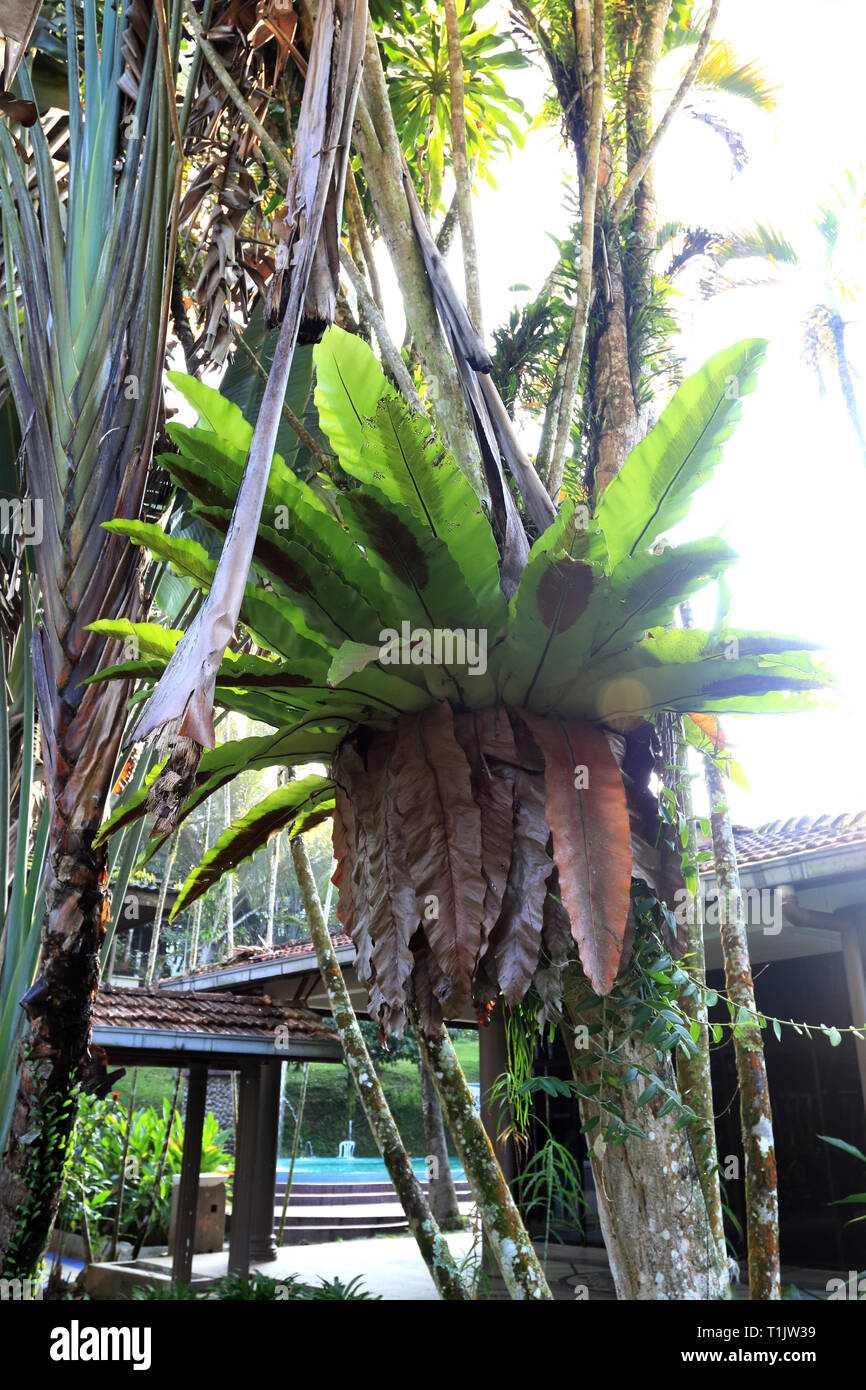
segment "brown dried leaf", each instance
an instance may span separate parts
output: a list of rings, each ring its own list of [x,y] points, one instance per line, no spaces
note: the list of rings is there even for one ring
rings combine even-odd
[[[520,762],[515,770],[513,848],[501,913],[491,938],[491,947],[499,983],[507,1002],[513,1005],[525,995],[538,964],[548,880],[555,866],[548,849],[550,834],[546,818],[544,773],[530,769],[538,764],[537,751],[519,719],[514,725],[515,745]]]
[[[446,1016],[455,1016],[470,995],[472,974],[478,957],[484,911],[485,881],[482,873],[481,814],[473,797],[468,759],[455,738],[452,708],[445,702],[418,715],[404,715],[399,718],[397,744],[392,764],[394,797],[403,825],[408,867],[414,886],[423,929],[443,977],[437,989]]]
[[[556,721],[520,711],[545,759],[547,820],[553,836],[553,849],[562,888],[562,901],[570,918],[583,968],[597,994],[605,995],[612,989],[622,953],[629,906],[632,863],[628,811],[620,769],[602,732],[593,725],[581,720]]]
[[[455,715],[454,732],[469,761],[472,791],[481,814],[482,868],[486,883],[481,938],[479,954],[483,955],[491,933],[500,915],[512,854],[514,838],[514,784],[518,760],[513,731],[506,710],[499,708]]]

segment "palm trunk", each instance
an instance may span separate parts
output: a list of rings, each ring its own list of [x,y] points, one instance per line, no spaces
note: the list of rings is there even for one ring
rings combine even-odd
[[[710,797],[711,821],[720,925],[728,998],[742,1024],[735,1023],[733,1038],[739,1087],[741,1128],[745,1159],[745,1186],[750,1300],[773,1301],[781,1299],[780,1277],[777,1176],[771,1108],[761,1030],[756,1020],[754,992],[735,845],[722,776],[713,760],[706,758],[706,779]]]
[[[349,1069],[373,1135],[423,1258],[441,1298],[449,1300],[468,1300],[470,1296],[462,1282],[450,1251],[425,1198],[397,1129],[362,1036],[328,931],[305,845],[299,836],[291,841],[292,857],[321,974]]]
[[[78,1082],[87,1063],[92,1007],[98,985],[100,952],[105,936],[108,847],[92,848],[113,775],[122,725],[126,689],[119,686],[89,688],[73,719],[61,726],[56,757],[43,731],[43,749],[48,761],[50,817],[41,962],[38,978],[21,1000],[30,1023],[0,1182],[0,1254],[4,1277],[30,1277],[41,1258],[61,1196],[64,1161],[74,1125]],[[40,689],[43,730],[50,727],[51,705],[46,712]],[[65,707],[54,697],[59,712]]]
[[[464,1221],[460,1214],[457,1196],[450,1167],[442,1112],[434,1082],[423,1060],[418,1060],[421,1083],[422,1107],[428,1176],[428,1198],[432,1212],[441,1230],[450,1231],[463,1229]]]

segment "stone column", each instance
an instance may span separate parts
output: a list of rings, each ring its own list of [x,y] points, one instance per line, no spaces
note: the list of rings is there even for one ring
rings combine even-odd
[[[245,1277],[249,1275],[255,1171],[255,1159],[257,1144],[259,1088],[260,1084],[260,1063],[242,1067],[239,1077],[238,1117],[232,1206],[228,1271]]]
[[[280,1112],[280,1087],[281,1059],[265,1060],[260,1067],[258,1122],[253,1185],[253,1203],[250,1253],[253,1261],[269,1261],[277,1258],[277,1247],[274,1231],[275,1194]]]
[[[188,1285],[191,1280],[198,1201],[202,1141],[207,1083],[207,1066],[195,1065],[190,1068],[186,1102],[184,1134],[172,1268],[172,1280]]]

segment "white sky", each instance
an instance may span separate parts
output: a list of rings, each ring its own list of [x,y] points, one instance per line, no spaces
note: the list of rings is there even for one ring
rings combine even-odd
[[[863,551],[866,547],[866,473],[837,392],[821,400],[815,380],[799,359],[801,319],[820,291],[821,242],[811,228],[816,207],[864,158],[862,56],[866,48],[866,6],[855,0],[723,0],[716,35],[732,42],[742,60],[757,60],[768,80],[781,88],[773,114],[746,110],[741,125],[751,157],[747,170],[732,179],[729,158],[720,140],[699,123],[681,116],[658,157],[656,184],[662,218],[692,218],[704,225],[742,226],[760,220],[782,229],[808,267],[787,275],[788,290],[738,290],[695,305],[678,348],[693,370],[715,350],[752,333],[771,338],[771,352],[757,391],[745,400],[743,421],[688,527],[696,536],[721,531],[743,558],[730,575],[732,626],[766,628],[822,642],[841,683],[836,709],[806,714],[730,719],[726,727],[751,782],[751,795],[732,787],[730,803],[734,819],[754,825],[775,818],[859,810],[866,805],[864,744],[866,665],[862,640]],[[496,165],[497,193],[483,185],[476,202],[486,329],[504,320],[515,298],[509,286],[522,282],[537,290],[556,257],[547,231],[565,232],[560,179],[571,163],[555,132],[531,132],[524,151]],[[542,74],[511,74],[508,86],[534,110],[545,84]],[[851,356],[862,365],[866,360],[860,304],[846,305]],[[866,285],[862,264],[853,278]]]

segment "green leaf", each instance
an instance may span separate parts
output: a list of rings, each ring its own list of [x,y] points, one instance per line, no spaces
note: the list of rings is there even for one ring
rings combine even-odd
[[[833,1137],[822,1135],[817,1135],[820,1139],[836,1147],[863,1162],[866,1163],[866,1155],[860,1150],[846,1141]]]
[[[276,789],[228,827],[187,878],[170,914],[170,920],[206,892],[225,875],[253,856],[265,845],[272,834],[287,828],[292,833],[300,816],[313,810],[324,818],[334,809],[333,782],[328,778],[312,775],[286,786]],[[311,823],[307,813],[307,827]]]
[[[336,652],[328,669],[327,680],[329,685],[338,686],[350,676],[362,670],[379,659],[380,647],[347,640],[342,643]]]
[[[246,420],[255,425],[264,391],[264,383],[241,347],[237,347],[220,384],[220,394],[240,408]],[[285,403],[316,437],[315,410],[311,411],[313,375],[313,346],[300,344],[295,347],[285,398]],[[262,301],[259,297],[242,335],[244,342],[266,371],[270,371],[280,328],[269,329],[265,328]],[[317,462],[289,423],[282,417],[277,431],[276,450],[288,468],[304,475],[316,471]]]
[[[612,565],[651,547],[655,539],[684,518],[693,492],[705,482],[721,458],[723,444],[732,433],[741,415],[740,399],[755,388],[757,370],[765,356],[765,339],[746,339],[717,353],[679,388],[652,431],[631,453],[617,476],[604,491],[595,515],[607,541]]]
[[[638,1098],[636,1103],[638,1107],[642,1107],[650,1102],[659,1090],[659,1082],[656,1080],[652,1080],[643,1091]]]
[[[316,400],[321,425],[338,457],[342,468],[362,483],[374,485],[390,502],[409,509],[431,535],[445,543],[474,596],[481,626],[498,629],[505,620],[505,601],[499,586],[498,551],[489,522],[472,487],[437,438],[426,417],[417,415],[387,381],[371,349],[362,339],[333,326],[316,348]]]

